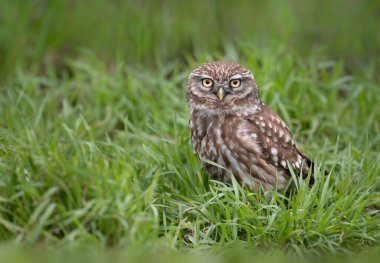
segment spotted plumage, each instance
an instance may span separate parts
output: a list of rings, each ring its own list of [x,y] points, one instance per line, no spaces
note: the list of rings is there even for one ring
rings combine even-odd
[[[207,172],[212,178],[226,182],[231,182],[231,173],[241,184],[253,189],[262,189],[267,190],[284,188],[291,177],[289,169],[289,164],[297,174],[307,176],[312,162],[297,149],[295,142],[288,127],[281,118],[262,102],[259,96],[257,84],[251,71],[235,62],[212,62],[201,65],[190,74],[187,84],[187,98],[190,114],[191,141],[197,154],[203,162]]]

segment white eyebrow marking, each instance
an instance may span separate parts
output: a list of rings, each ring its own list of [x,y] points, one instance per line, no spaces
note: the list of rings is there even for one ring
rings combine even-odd
[[[201,78],[209,78],[213,80],[214,78],[209,75],[205,74],[200,75]]]
[[[241,79],[242,77],[242,75],[238,74],[234,75],[228,80],[238,79]]]

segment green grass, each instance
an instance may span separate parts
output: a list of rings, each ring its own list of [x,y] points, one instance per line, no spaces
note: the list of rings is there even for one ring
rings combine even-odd
[[[195,155],[189,142],[188,119],[184,88],[187,75],[199,61],[190,61],[189,66],[181,67],[173,63],[155,72],[127,66],[120,62],[113,73],[109,73],[103,63],[90,54],[68,63],[72,73],[71,77],[57,78],[54,71],[43,77],[21,72],[5,85],[1,99],[0,141],[1,203],[0,238],[20,244],[42,244],[50,246],[85,245],[123,247],[148,247],[167,250],[210,249],[218,251],[226,248],[275,249],[298,254],[333,253],[364,250],[377,245],[380,239],[379,220],[379,185],[376,179],[380,172],[379,91],[369,70],[350,76],[344,74],[341,63],[314,58],[302,59],[294,52],[287,50],[258,49],[244,45],[239,50],[238,60],[252,69],[257,77],[263,99],[287,121],[304,151],[315,159],[317,183],[311,189],[302,182],[297,193],[288,197],[273,191],[270,201],[235,184],[229,186],[208,179]],[[331,171],[327,177],[321,175],[325,169]],[[244,54],[255,54],[252,58]]]
[[[210,263],[209,254],[222,256],[222,262],[247,253],[248,261],[254,257],[262,259],[305,257],[314,258],[324,255],[368,257],[378,257],[380,237],[380,111],[379,44],[376,40],[379,18],[375,15],[380,5],[374,1],[348,1],[343,9],[340,1],[319,6],[305,1],[290,1],[236,4],[225,1],[204,3],[198,11],[199,2],[183,6],[174,1],[144,2],[144,12],[135,1],[107,3],[95,0],[91,6],[79,1],[2,1],[0,11],[0,203],[0,261],[11,262],[1,257],[12,254],[17,262],[25,262],[38,250],[46,258],[52,250],[67,259],[68,252],[92,255],[98,259],[113,253],[120,253],[121,260],[135,254],[145,256],[164,255],[182,262],[181,254],[197,255]],[[302,150],[315,161],[316,184],[311,188],[301,181],[297,192],[290,195],[273,191],[271,200],[236,185],[228,185],[210,180],[196,157],[189,141],[188,114],[185,96],[185,85],[188,74],[201,63],[209,60],[229,60],[238,61],[252,70],[258,82],[262,99],[282,117],[290,127]]]

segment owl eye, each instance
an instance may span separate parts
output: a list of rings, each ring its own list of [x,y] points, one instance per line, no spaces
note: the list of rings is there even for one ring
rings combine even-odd
[[[207,88],[211,87],[212,85],[213,87],[213,81],[211,79],[207,78],[206,78],[202,80],[202,85]]]
[[[236,88],[240,86],[241,84],[241,80],[239,79],[234,79],[229,82],[229,83],[231,87]]]

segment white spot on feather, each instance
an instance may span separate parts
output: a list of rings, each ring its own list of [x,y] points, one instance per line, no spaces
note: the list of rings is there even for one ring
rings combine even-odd
[[[221,130],[218,128],[215,129],[216,140],[218,144],[222,144],[223,143],[222,141],[221,134]]]
[[[204,138],[201,142],[201,147],[202,149],[205,148],[206,144],[206,140]]]
[[[278,154],[278,150],[274,147],[272,147],[271,150],[272,155],[277,155]]]
[[[239,137],[244,141],[245,141],[245,145],[248,150],[248,151],[261,154],[261,147],[257,142],[258,134],[256,133],[252,133],[252,130],[248,127],[250,127],[250,125],[248,121],[244,121],[246,122],[242,122],[240,126],[239,124],[237,131],[238,130]]]
[[[278,166],[278,156],[276,155],[272,155],[272,159],[276,166]],[[272,149],[274,149],[273,147]]]

